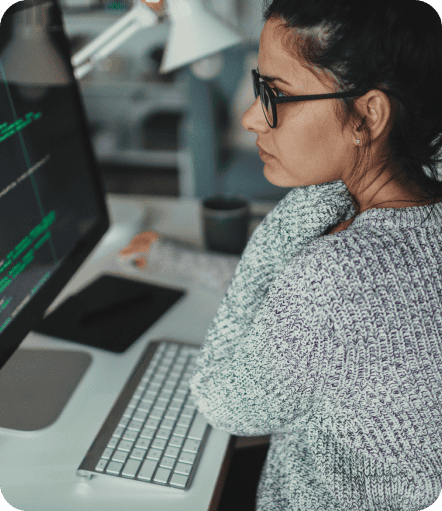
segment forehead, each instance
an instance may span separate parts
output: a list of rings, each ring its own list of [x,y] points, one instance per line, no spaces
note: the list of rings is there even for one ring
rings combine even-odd
[[[322,86],[315,75],[308,69],[302,65],[300,61],[293,54],[289,53],[285,44],[294,41],[294,34],[283,27],[281,21],[271,18],[265,24],[261,33],[259,51],[258,62],[259,72],[263,75],[270,75],[280,77],[292,84],[294,88],[306,89],[308,88],[312,90]]]
[[[280,22],[271,18],[265,24],[260,37],[260,41],[258,63],[259,69],[261,74],[278,76],[294,84],[300,80],[305,71],[296,59],[286,51],[284,43],[288,35],[287,31],[283,29]]]

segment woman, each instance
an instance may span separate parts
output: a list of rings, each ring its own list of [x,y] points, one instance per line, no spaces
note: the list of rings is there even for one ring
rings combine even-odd
[[[257,511],[344,511],[408,511],[424,509],[436,502],[442,488],[442,184],[435,173],[442,142],[442,31],[440,17],[428,4],[414,0],[275,0],[264,8],[265,25],[260,38],[258,70],[252,74],[257,99],[243,117],[243,127],[256,133],[266,178],[274,185],[293,188],[256,229],[245,250],[202,348],[190,386],[198,408],[212,425],[235,435],[272,435],[257,489]],[[292,101],[294,96],[348,93],[344,96]],[[273,98],[293,98],[285,103],[273,103]],[[144,247],[135,243],[133,252]]]

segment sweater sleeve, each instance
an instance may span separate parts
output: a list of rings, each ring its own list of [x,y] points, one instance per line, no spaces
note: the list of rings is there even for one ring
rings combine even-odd
[[[265,300],[247,330],[242,333],[241,337],[230,343],[229,356],[197,369],[190,381],[190,387],[197,407],[212,426],[240,436],[263,435],[290,432],[300,426],[302,420],[319,398],[318,392],[327,373],[323,370],[327,365],[324,344],[326,338],[327,320],[321,313],[308,289],[307,280],[297,272],[293,272],[293,266],[302,261],[301,253],[294,258],[290,267],[282,272],[271,285]],[[220,333],[229,339],[232,334],[226,323]]]
[[[276,397],[270,393],[261,404],[263,408],[255,407],[255,403],[268,391],[269,386],[278,389],[276,381],[280,381],[283,359],[270,352],[267,340],[275,327],[283,337],[285,329],[289,333],[293,321],[287,317],[284,321],[273,324],[273,319],[283,320],[279,316],[280,302],[275,299],[276,295],[284,296],[290,289],[281,285],[281,289],[274,290],[273,298],[268,295],[270,287],[274,284],[286,265],[301,249],[320,236],[332,225],[350,218],[354,213],[354,206],[350,195],[342,180],[330,183],[295,188],[284,198],[256,229],[244,252],[231,283],[203,343],[190,384],[193,396],[200,410],[215,427],[222,427],[235,434],[246,435],[266,434],[278,427],[274,421],[284,421],[277,406]],[[301,294],[295,292],[290,298],[294,300],[292,312],[300,308],[306,310]],[[265,407],[266,402],[273,407],[274,420],[264,425],[262,421],[266,414]],[[305,326],[298,331],[299,341],[306,333]],[[240,399],[234,392],[246,393]],[[263,367],[263,359],[268,362],[268,367]],[[258,382],[260,374],[264,380]],[[310,330],[307,335],[315,335]],[[287,418],[289,423],[294,417]]]

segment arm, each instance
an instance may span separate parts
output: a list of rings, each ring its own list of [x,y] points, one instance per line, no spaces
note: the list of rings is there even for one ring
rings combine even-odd
[[[297,427],[319,397],[322,383],[329,377],[324,369],[327,365],[322,358],[326,356],[327,336],[329,323],[318,307],[317,299],[311,291],[309,279],[304,277],[303,255],[301,255],[271,284],[268,294],[248,329],[237,342],[233,342],[229,347],[229,357],[213,361],[210,357],[208,365],[198,367],[190,380],[190,387],[197,407],[211,425],[236,435],[249,436],[291,431]],[[218,334],[228,339],[236,329],[236,324],[226,322]]]
[[[295,254],[312,241],[320,236],[332,225],[349,218],[354,214],[354,207],[350,194],[342,180],[330,183],[294,188],[266,217],[256,229],[244,251],[230,286],[213,321],[201,350],[197,367],[203,368],[229,357],[234,347],[250,330],[252,321],[260,308],[271,284]]]

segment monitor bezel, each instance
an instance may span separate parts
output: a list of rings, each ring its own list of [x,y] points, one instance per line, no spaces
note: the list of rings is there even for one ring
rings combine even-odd
[[[77,244],[51,276],[36,293],[33,299],[29,301],[6,327],[4,332],[0,334],[0,370],[12,356],[36,325],[43,320],[46,311],[65,287],[108,230],[110,225],[110,220],[105,198],[105,190],[103,176],[99,169],[92,145],[90,130],[86,115],[84,102],[81,96],[78,83],[74,76],[74,71],[71,63],[69,60],[69,68],[72,73],[74,85],[74,99],[78,105],[79,120],[83,127],[81,136],[84,138],[85,150],[91,164],[93,186],[100,214],[98,219],[93,228],[79,240]],[[60,6],[58,0],[51,0],[61,20],[64,42],[68,47],[69,43]],[[49,0],[31,0],[28,9],[38,4],[44,3]],[[20,0],[20,11],[28,0]]]

